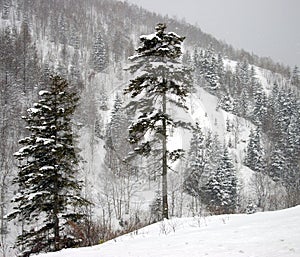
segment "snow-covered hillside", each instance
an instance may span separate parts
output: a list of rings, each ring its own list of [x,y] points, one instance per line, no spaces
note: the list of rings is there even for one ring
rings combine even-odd
[[[21,118],[38,100],[38,92],[48,88],[48,74],[61,74],[69,83],[80,99],[73,121],[76,147],[80,153],[80,164],[76,176],[82,183],[82,195],[92,203],[90,207],[79,210],[88,216],[85,222],[79,221],[70,229],[72,236],[82,239],[80,246],[93,245],[109,240],[162,219],[162,166],[159,145],[148,158],[128,156],[136,146],[128,143],[128,129],[141,113],[127,107],[133,100],[124,90],[140,71],[134,74],[130,73],[130,58],[138,47],[140,35],[152,34],[158,22],[164,22],[172,34],[186,37],[183,46],[183,54],[178,60],[192,70],[194,86],[186,98],[187,111],[168,102],[166,108],[166,115],[186,124],[192,124],[193,128],[189,130],[174,126],[167,126],[167,149],[169,153],[183,149],[186,155],[174,162],[168,159],[167,193],[170,221],[146,227],[137,233],[122,237],[93,248],[69,250],[46,256],[121,256],[260,256],[300,256],[295,240],[299,237],[299,207],[284,211],[264,214],[223,216],[192,218],[204,213],[245,213],[248,207],[256,205],[259,211],[279,210],[300,204],[300,178],[299,171],[300,127],[299,102],[300,75],[298,71],[291,76],[288,68],[243,51],[236,50],[189,24],[155,14],[128,3],[115,0],[74,1],[64,0],[54,1],[0,0],[0,140],[0,257],[12,257],[17,255],[23,246],[13,248],[18,235],[24,235],[23,230],[34,231],[45,215],[37,211],[39,217],[25,224],[24,219],[8,221],[5,217],[17,206],[10,201],[23,186],[12,183],[21,171],[13,154],[23,146],[17,143],[22,137],[30,134]],[[213,198],[218,195],[223,195],[221,206],[217,206]],[[61,235],[62,244],[59,249],[64,248],[67,232]],[[216,184],[220,186],[222,194],[213,192]],[[230,202],[234,203],[231,210],[223,208]],[[230,176],[223,176],[226,169],[231,171]],[[224,201],[228,195],[232,195],[232,201]],[[164,109],[158,101],[156,108]],[[267,238],[271,233],[279,237]],[[167,95],[168,100],[175,100]]]
[[[243,214],[212,216],[206,217],[173,219],[154,224],[144,228],[138,231],[115,239],[98,246],[86,248],[63,250],[55,253],[43,254],[37,256],[42,257],[138,257],[161,257],[165,256],[180,257],[190,256],[235,257],[247,256],[258,257],[279,257],[288,256],[293,257],[300,256],[300,205],[293,208],[279,211],[250,214],[252,215]]]

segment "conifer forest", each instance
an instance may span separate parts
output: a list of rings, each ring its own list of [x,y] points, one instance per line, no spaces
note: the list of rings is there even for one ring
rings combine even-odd
[[[261,212],[288,208],[300,205],[300,67],[291,67],[276,63],[271,59],[236,49],[184,21],[159,15],[123,1],[109,0],[73,0],[0,0],[0,241],[0,256],[7,257],[17,256],[28,257],[38,253],[58,251],[67,248],[96,245],[150,224],[174,217],[191,217],[195,216]]]

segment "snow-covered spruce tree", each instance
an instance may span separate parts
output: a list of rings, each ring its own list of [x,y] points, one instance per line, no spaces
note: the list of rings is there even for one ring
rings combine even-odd
[[[261,130],[258,126],[254,132],[252,129],[250,130],[249,141],[247,148],[247,151],[246,156],[244,162],[246,166],[247,166],[254,171],[259,172],[263,172],[265,167],[264,166],[264,151],[262,142],[261,137]]]
[[[185,177],[183,186],[185,191],[190,195],[197,198],[200,198],[202,190],[204,185],[202,184],[204,176],[205,168],[209,160],[206,152],[207,152],[205,139],[201,129],[198,123],[197,123],[192,136],[188,158],[188,165],[187,169],[185,173]]]
[[[185,100],[191,90],[192,82],[192,78],[190,70],[182,65],[180,58],[182,54],[181,45],[184,39],[173,32],[165,32],[166,24],[159,24],[155,27],[156,32],[153,34],[141,36],[140,41],[141,45],[136,49],[137,54],[129,58],[133,63],[129,69],[132,73],[136,72],[137,76],[131,80],[129,84],[125,90],[125,94],[131,94],[132,100],[127,106],[137,114],[137,120],[130,125],[129,134],[129,140],[132,144],[136,144],[135,153],[149,157],[158,141],[161,146],[162,176],[162,199],[163,211],[162,218],[168,218],[167,172],[168,170],[168,159],[174,161],[181,157],[184,151],[181,148],[171,152],[167,150],[168,128],[173,127],[189,128],[189,124],[173,118],[167,113],[167,105],[172,105],[179,109],[187,109]]]
[[[296,97],[294,92],[290,90],[285,90],[281,89],[272,96],[274,100],[276,100],[274,108],[273,119],[273,131],[269,131],[271,143],[270,161],[269,163],[268,171],[273,180],[277,181],[285,187],[288,199],[286,204],[289,206],[297,205],[299,202],[299,186],[300,182],[299,169],[299,132],[299,114],[299,101]]]
[[[198,56],[194,56],[195,64],[195,70],[207,83],[207,89],[212,92],[216,91],[220,86],[220,77],[218,73],[221,69],[222,68],[218,65],[222,65],[222,63],[218,61],[218,60],[212,45],[210,45],[208,49],[204,51],[200,54]]]
[[[256,88],[257,89],[253,92],[254,96],[254,107],[251,116],[253,122],[258,126],[262,126],[266,116],[267,106],[267,97],[261,85],[257,83]]]
[[[121,95],[117,94],[115,100],[113,108],[111,115],[111,121],[109,125],[109,134],[110,132],[109,138],[112,142],[111,141],[112,146],[116,152],[119,156],[120,160],[122,160],[128,152],[128,143],[127,138],[126,138],[128,134],[126,130],[130,124],[130,118],[126,112],[123,107],[123,101],[120,96]]]
[[[299,67],[297,66],[295,66],[292,73],[291,78],[291,84],[297,87],[298,88],[300,88],[300,74]]]
[[[216,170],[212,172],[209,178],[206,186],[206,190],[208,205],[209,210],[213,213],[217,214],[234,213],[236,209],[237,201],[237,181],[236,172],[234,166],[230,157],[226,146],[224,146],[224,151],[218,166]]]
[[[21,25],[20,33],[16,39],[15,45],[16,53],[15,62],[17,83],[23,88],[23,93],[30,97],[32,101],[34,95],[38,92],[34,92],[38,82],[39,72],[39,67],[37,55],[37,50],[35,46],[32,42],[29,25],[27,21],[23,21]]]
[[[156,193],[155,197],[151,204],[150,203],[151,218],[151,222],[156,222],[162,219],[162,207],[161,203],[162,201],[161,196],[161,192],[158,190]]]
[[[100,72],[104,70],[107,64],[107,57],[106,48],[103,37],[100,32],[98,33],[93,46],[92,59],[92,63],[94,68],[96,72]]]
[[[22,224],[22,230],[16,241],[16,246],[20,248],[21,252],[20,256],[28,256],[32,253],[57,251],[63,248],[75,246],[80,244],[80,240],[72,235],[72,228],[76,227],[76,223],[84,217],[80,212],[80,208],[88,203],[80,196],[81,188],[81,184],[76,177],[78,171],[77,166],[79,161],[77,149],[74,142],[75,136],[72,130],[72,124],[71,120],[77,104],[78,98],[77,94],[71,91],[66,80],[58,76],[51,76],[48,88],[39,92],[40,100],[27,110],[27,115],[22,117],[27,123],[26,127],[31,134],[18,142],[23,146],[19,151],[14,154],[19,162],[19,171],[14,182],[18,185],[19,190],[13,201],[15,204],[14,211],[9,215],[9,219],[17,218]]]

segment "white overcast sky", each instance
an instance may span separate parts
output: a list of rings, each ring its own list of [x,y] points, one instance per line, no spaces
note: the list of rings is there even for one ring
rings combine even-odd
[[[296,65],[300,66],[300,0],[124,0],[128,2],[134,3],[147,9],[164,15],[167,14],[172,17],[175,16],[181,19],[183,18],[188,22],[194,25],[196,24],[205,32],[211,34],[218,39],[223,40],[230,44],[236,48],[243,49],[261,56],[269,56],[275,61],[292,66]]]

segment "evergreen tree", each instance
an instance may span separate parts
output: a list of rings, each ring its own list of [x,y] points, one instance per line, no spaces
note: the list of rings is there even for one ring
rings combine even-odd
[[[223,152],[219,138],[217,134],[215,134],[213,135],[211,131],[209,131],[207,137],[206,135],[205,144],[206,152],[206,157],[208,160],[207,172],[210,173],[217,168],[218,165],[220,161],[222,154],[222,150]]]
[[[123,101],[118,93],[117,93],[114,103],[113,109],[112,109],[110,122],[107,127],[106,132],[106,163],[109,168],[113,170],[115,174],[117,174],[121,176],[125,174],[126,167],[124,167],[125,163],[123,161],[126,156],[131,149],[131,145],[129,144],[127,139],[128,135],[128,131],[127,130],[130,124],[130,118],[123,105]]]
[[[65,45],[67,42],[67,36],[68,38],[67,31],[67,24],[65,19],[65,15],[64,14],[60,14],[62,15],[59,15],[58,22],[58,31],[57,29],[58,35],[59,43],[63,45]]]
[[[186,51],[182,56],[182,64],[189,67],[193,65],[192,60],[192,59],[191,55],[189,51]]]
[[[247,152],[246,157],[244,161],[245,165],[251,168],[255,167],[255,138],[253,129],[251,129],[250,132],[249,137],[249,141],[247,147]]]
[[[190,195],[198,198],[200,197],[203,184],[201,183],[203,179],[204,168],[208,161],[205,155],[205,147],[204,136],[198,123],[196,123],[196,126],[193,132],[193,136],[191,140],[190,148],[188,158],[188,167],[186,171],[184,183],[184,190]]]
[[[219,82],[222,86],[224,83],[224,75],[225,77],[224,64],[223,58],[221,54],[222,53],[218,53],[217,57],[217,61],[216,65],[217,73],[219,80]]]
[[[150,206],[151,215],[153,222],[156,222],[161,220],[162,218],[162,205],[161,192],[157,191],[155,197]]]
[[[284,178],[284,172],[287,170],[285,157],[283,151],[281,147],[275,144],[271,156],[271,162],[269,172],[269,174],[275,182],[279,181],[283,182]]]
[[[254,132],[251,128],[249,138],[249,142],[247,148],[247,152],[246,157],[244,161],[245,165],[247,166],[254,171],[259,172],[263,172],[264,168],[264,154],[263,145],[261,139],[261,132],[259,127],[258,126]]]
[[[16,41],[16,52],[17,56],[16,61],[17,70],[17,74],[19,82],[23,87],[23,93],[26,93],[29,85],[29,81],[27,77],[27,71],[28,61],[30,57],[29,53],[29,49],[32,43],[32,41],[31,37],[28,23],[24,20],[21,25],[21,30]]]
[[[207,202],[205,201],[206,195],[205,190],[209,175],[216,167],[218,163],[220,158],[219,143],[218,137],[215,135],[213,139],[210,130],[205,136],[203,133],[198,123],[197,123],[193,130],[193,136],[191,140],[190,148],[188,156],[188,166],[185,172],[184,184],[183,185],[185,192],[203,202]]]
[[[300,182],[299,165],[299,135],[299,111],[299,101],[296,96],[296,93],[291,90],[291,88],[280,88],[275,84],[268,100],[265,119],[263,121],[263,127],[268,137],[270,144],[268,156],[269,156],[267,169],[270,176],[274,181],[279,183],[284,186],[287,196],[286,206],[293,206],[299,204],[299,186]]]
[[[286,141],[286,145],[285,151],[288,169],[286,171],[285,184],[287,189],[288,197],[288,207],[296,206],[300,204],[300,113],[295,111],[295,116],[292,117],[289,125],[288,130]],[[298,102],[296,110],[300,110],[300,105]]]
[[[193,52],[192,61],[192,67],[194,71],[194,82],[198,84],[201,84],[201,64],[200,60],[201,52],[199,53],[198,49],[196,47]]]
[[[154,150],[153,146],[160,141],[162,157],[162,188],[163,218],[168,218],[167,169],[168,171],[168,156],[173,162],[182,156],[183,150],[179,149],[169,152],[167,148],[168,133],[168,127],[182,127],[187,128],[189,125],[181,121],[174,120],[167,112],[167,103],[175,105],[178,108],[186,110],[185,100],[191,88],[192,82],[190,70],[181,65],[180,58],[182,54],[181,47],[184,38],[172,32],[165,33],[166,25],[162,24],[157,24],[155,34],[140,36],[141,45],[137,49],[137,54],[129,59],[134,63],[130,68],[131,72],[135,72],[139,71],[136,78],[132,79],[124,93],[130,93],[132,98],[136,98],[129,103],[128,107],[138,114],[137,121],[132,123],[129,130],[129,140],[132,144],[136,144],[135,153],[147,156]]]
[[[279,96],[279,85],[275,84],[272,89],[270,96],[268,98],[267,105],[266,116],[263,122],[263,129],[268,135],[271,141],[272,140],[278,138],[280,133],[279,132],[279,127],[276,127],[275,124],[276,119],[279,107],[278,108],[279,102],[278,100]]]
[[[275,126],[279,126],[278,127],[280,131],[280,136],[282,139],[286,137],[288,129],[291,119],[294,115],[295,112],[297,112],[296,105],[296,99],[294,96],[294,92],[289,89],[287,90],[281,90],[279,91],[277,111],[276,114]]]
[[[242,63],[238,63],[236,68],[236,72],[238,77],[241,84],[240,86],[244,89],[248,89],[251,80],[250,79],[250,74],[248,61],[245,58]]]
[[[247,90],[243,90],[239,98],[238,99],[238,112],[237,112],[239,116],[246,118],[248,116],[249,106],[248,97],[246,91]]]
[[[224,146],[224,151],[221,157],[220,161],[216,170],[212,172],[209,178],[206,186],[206,190],[208,206],[211,212],[218,214],[230,213],[234,213],[236,209],[237,203],[237,181],[236,172],[233,165],[232,161],[230,157],[226,146]]]
[[[78,99],[77,94],[71,91],[66,80],[58,76],[52,76],[50,80],[48,88],[39,92],[40,100],[27,110],[27,115],[22,117],[26,122],[30,135],[20,140],[19,143],[23,146],[15,155],[19,162],[20,169],[14,183],[19,185],[19,192],[12,201],[16,204],[14,212],[9,215],[9,219],[16,218],[24,223],[21,234],[17,238],[16,245],[20,246],[22,250],[21,256],[28,256],[32,253],[37,253],[41,251],[57,251],[66,247],[75,246],[80,244],[80,240],[70,234],[74,224],[84,217],[80,212],[80,207],[86,206],[87,202],[80,196],[81,187],[80,183],[77,179],[78,151],[75,145],[75,135],[72,129],[72,116],[75,110]]]
[[[101,87],[101,94],[98,98],[97,100],[99,108],[101,108],[99,109],[103,111],[107,111],[109,110],[108,105],[109,97],[108,97],[106,89],[103,87]]]
[[[221,108],[228,112],[233,112],[234,110],[234,100],[228,95],[224,95],[220,100],[218,104],[218,109],[219,107]]]
[[[98,33],[93,46],[92,59],[93,66],[95,70],[95,71],[100,72],[104,70],[107,64],[107,53],[106,48],[103,37],[100,32]]]
[[[245,118],[248,117],[249,111],[250,108],[251,110],[251,104],[249,92],[251,92],[251,81],[250,76],[249,65],[248,63],[245,59],[244,61],[240,63],[238,62],[235,69],[234,87],[233,94],[234,99],[236,99],[238,104],[237,109],[237,114],[240,116]]]
[[[32,39],[29,25],[27,21],[23,21],[21,25],[21,29],[15,43],[16,55],[15,59],[16,73],[16,78],[18,83],[22,88],[24,95],[29,96],[28,98],[32,101],[34,98],[35,88],[36,90],[39,78],[39,67],[36,46],[32,43]]]
[[[273,180],[281,183],[285,187],[288,199],[287,200],[287,205],[288,207],[297,205],[300,202],[299,193],[300,176],[299,171],[299,133],[300,129],[299,120],[299,102],[291,90],[284,91],[282,90],[277,93],[277,102],[274,109],[274,116],[273,120],[274,132],[270,134],[271,136],[271,151],[270,156],[269,173]]]
[[[80,38],[78,29],[75,23],[72,23],[70,24],[71,28],[70,43],[68,43],[76,49],[74,50],[79,50],[80,46]]]
[[[73,84],[80,85],[81,83],[82,78],[81,77],[81,73],[79,63],[79,51],[76,49],[74,52],[74,54],[71,61],[69,77],[71,79],[69,79]]]
[[[267,107],[267,98],[265,93],[263,90],[262,86],[259,84],[256,85],[256,90],[254,93],[254,107],[252,113],[252,119],[255,125],[256,124],[257,126],[261,126],[263,123],[266,117]]]
[[[250,71],[250,75],[249,73],[250,78],[248,90],[248,95],[250,99],[253,99],[255,93],[258,89],[262,89],[262,88],[256,77],[256,74],[254,66],[252,64]]]
[[[220,86],[220,80],[219,73],[221,72],[221,68],[222,62],[220,58],[219,61],[211,44],[208,49],[202,53],[198,62],[198,65],[200,74],[205,80],[208,84],[208,89],[212,91],[213,91],[217,90]]]
[[[297,66],[295,66],[292,73],[291,80],[291,84],[297,87],[298,88],[300,88],[300,76],[299,67]]]

